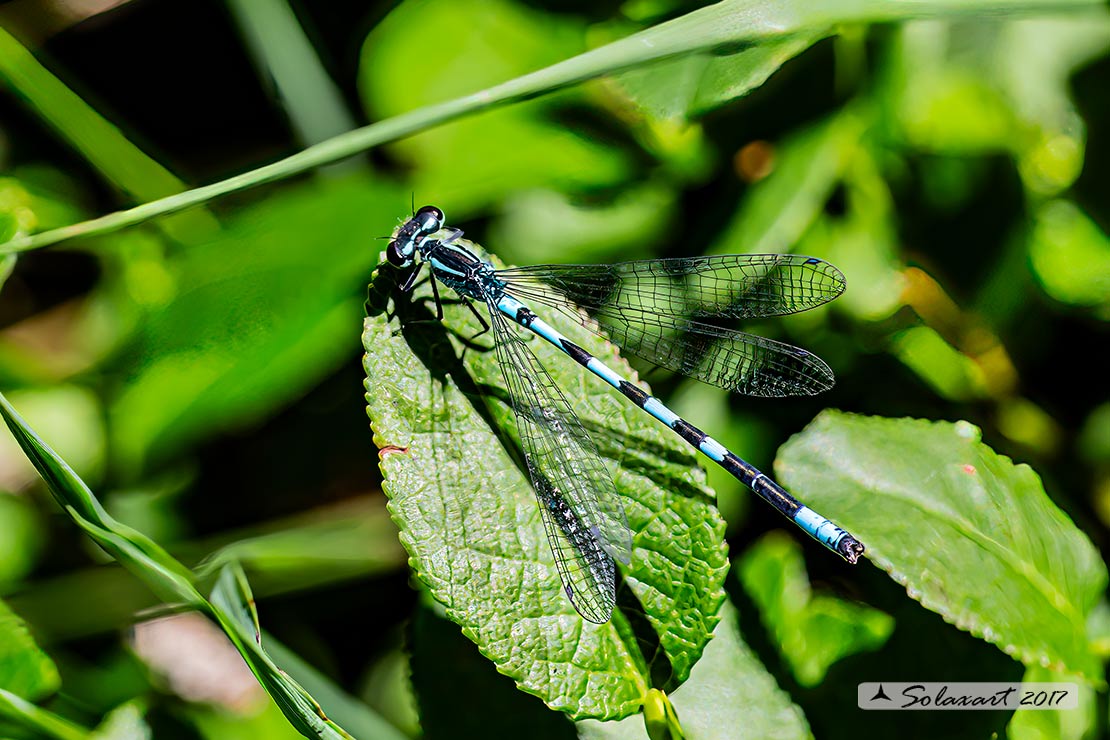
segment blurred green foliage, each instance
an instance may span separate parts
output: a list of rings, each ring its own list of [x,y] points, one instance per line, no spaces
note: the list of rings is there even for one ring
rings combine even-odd
[[[1101,5],[955,0],[907,11],[904,4],[731,2],[687,16],[698,4],[671,0],[595,4],[513,0],[295,3],[264,0],[223,4],[129,3],[88,20],[0,7],[0,240],[19,239],[255,169],[359,123],[416,113],[597,48],[604,77],[571,87],[540,74],[528,100],[422,130],[354,160],[131,227],[0,262],[0,389],[26,421],[22,441],[0,436],[0,735],[17,738],[290,737],[317,731],[368,737],[501,735],[635,737],[681,730],[688,737],[1093,737],[1106,734],[1107,576],[1101,553],[1110,527],[1110,327],[1110,107],[1110,20]],[[429,550],[413,521],[446,522],[432,506],[466,478],[445,476],[415,498],[400,494],[430,482],[387,453],[392,525],[364,407],[358,340],[366,288],[388,235],[415,202],[442,205],[452,223],[509,263],[582,262],[733,252],[798,252],[829,259],[848,276],[849,291],[829,307],[752,328],[819,353],[837,371],[838,387],[819,399],[748,400],[637,365],[662,398],[755,464],[775,472],[785,485],[866,540],[872,561],[851,570],[793,532],[759,536],[782,522],[726,475],[708,471],[723,517],[665,497],[704,480],[686,455],[644,438],[598,440],[623,467],[617,484],[653,503],[633,533],[659,559],[627,574],[646,614],[624,609],[604,633],[583,634],[556,584],[539,595],[551,609],[508,622],[487,582],[470,583],[478,602],[410,578],[403,541],[420,577],[452,573],[452,554]],[[855,683],[873,680],[1019,680],[1079,682],[1081,712],[917,713],[914,724],[855,710]],[[434,428],[437,367],[391,349],[404,339],[383,322],[366,348],[374,426],[384,444],[406,422]],[[219,640],[230,640],[255,671],[200,700],[182,688],[198,671],[182,658],[161,663],[141,637],[152,618],[190,605],[224,628],[207,642],[182,630],[175,640],[214,666]],[[636,421],[630,411],[556,356],[545,363],[574,398],[599,410],[598,428]],[[676,17],[647,41],[695,52],[629,70],[604,44]],[[529,491],[503,484],[479,491],[502,502],[475,514],[530,542]],[[479,394],[464,384],[451,423],[472,424],[490,449],[509,411],[491,401],[493,421],[473,412]],[[491,358],[445,343],[441,356],[497,398]],[[699,594],[671,605],[647,586],[669,566],[682,571],[670,584]],[[621,722],[568,721],[512,682],[554,706]],[[501,481],[520,474],[509,455],[488,455]],[[439,449],[445,460],[476,455],[447,436]],[[726,528],[736,577],[725,579],[721,531]],[[867,25],[912,12],[937,16],[895,25]],[[700,35],[744,41],[706,49]],[[407,387],[402,371],[433,378]],[[446,541],[473,547],[463,530]]]

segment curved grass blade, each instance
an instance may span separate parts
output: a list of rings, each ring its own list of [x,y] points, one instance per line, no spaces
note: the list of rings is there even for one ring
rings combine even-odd
[[[4,689],[0,689],[0,716],[16,724],[21,728],[33,733],[32,737],[41,738],[45,740],[87,740],[88,731],[73,723],[69,720],[42,708]]]
[[[255,623],[248,586],[241,572],[229,567],[224,568],[218,596],[222,603],[209,602],[196,588],[192,574],[155,542],[111,517],[84,483],[58,455],[38,437],[0,393],[0,413],[25,452],[47,484],[58,503],[94,541],[167,603],[185,605],[209,616],[221,627],[293,727],[305,737],[350,740],[350,735],[328,719],[309,694],[278,668],[262,649],[257,637],[257,629],[248,626]],[[227,594],[238,594],[244,600],[239,602]]]
[[[186,184],[129,140],[121,130],[101,115],[37,60],[33,54],[5,29],[0,28],[0,78],[50,127],[92,165],[92,169],[138,202],[179,193],[186,190]],[[170,235],[183,240],[191,240],[215,232],[220,225],[208,212],[198,211],[167,221],[164,225]]]
[[[362,153],[371,148],[480,111],[523,100],[601,76],[692,53],[740,51],[764,43],[780,44],[803,33],[816,40],[840,23],[886,22],[928,17],[1007,13],[1013,15],[1102,8],[1102,0],[1079,0],[1063,3],[1046,0],[938,0],[928,3],[891,3],[886,0],[867,0],[833,7],[782,0],[769,1],[725,0],[547,67],[457,99],[424,107],[329,139],[272,164],[217,182],[88,221],[29,236],[19,236],[0,245],[0,253],[32,250],[70,239],[107,233],[175,212],[258,185],[283,179]],[[802,50],[792,46],[790,54]]]

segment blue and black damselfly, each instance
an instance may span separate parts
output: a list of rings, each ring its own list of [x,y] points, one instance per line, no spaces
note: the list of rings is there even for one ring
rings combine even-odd
[[[722,320],[771,317],[804,311],[835,299],[846,288],[842,273],[820,259],[794,255],[730,255],[633,261],[608,265],[544,265],[498,270],[458,242],[462,231],[444,227],[443,211],[426,205],[396,231],[387,249],[388,262],[408,271],[399,288],[405,293],[413,289],[425,263],[429,263],[438,319],[444,318],[437,283],[450,287],[478,318],[483,334],[493,328],[494,347],[517,421],[526,465],[537,497],[548,539],[567,595],[582,617],[597,624],[609,620],[615,603],[616,563],[630,563],[631,538],[625,514],[611,477],[589,435],[548,372],[508,324],[515,323],[541,336],[613,387],[725,469],[821,543],[854,564],[865,547],[850,534],[802,504],[765,475],[559,333],[532,310],[531,303],[569,314],[629,352],[654,364],[736,392],[757,396],[811,395],[832,387],[834,375],[825,363],[807,350],[719,325]],[[489,322],[473,307],[472,299],[487,304]]]

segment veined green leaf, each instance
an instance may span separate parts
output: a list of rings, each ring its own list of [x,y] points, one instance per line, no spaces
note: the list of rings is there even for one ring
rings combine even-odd
[[[1080,673],[1095,684],[1101,681],[1101,669],[1088,644],[1086,619],[1107,582],[1106,567],[1088,538],[1049,499],[1038,476],[1027,465],[1016,465],[981,442],[979,430],[970,424],[865,417],[827,411],[781,448],[775,469],[784,484],[816,509],[828,512],[866,544],[868,558],[905,586],[910,596],[959,627],[1001,647],[1008,654],[1027,664]]]
[[[618,593],[618,608],[609,624],[594,625],[581,620],[565,596],[546,539],[534,491],[518,462],[515,419],[505,400],[504,383],[487,335],[463,350],[459,338],[476,334],[474,318],[462,305],[444,305],[444,323],[412,323],[433,316],[420,302],[430,297],[429,285],[389,305],[396,274],[385,266],[375,276],[364,335],[367,400],[392,513],[417,576],[485,655],[524,689],[574,717],[623,717],[637,710],[649,688],[671,688],[686,679],[715,627],[727,565],[724,526],[690,447],[538,337],[528,344],[558,383],[610,465],[633,535],[632,565],[624,575],[629,593]],[[566,316],[544,317],[571,339],[631,379],[636,376],[613,347]]]

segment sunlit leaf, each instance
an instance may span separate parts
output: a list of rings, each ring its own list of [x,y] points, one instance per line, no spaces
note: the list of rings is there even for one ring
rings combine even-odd
[[[85,730],[69,720],[45,709],[39,707],[9,691],[0,688],[0,718],[20,728],[32,737],[47,740],[86,740],[87,734]]]
[[[979,429],[969,424],[854,416],[827,411],[782,448],[775,468],[784,484],[814,508],[827,513],[865,542],[868,558],[902,584],[912,597],[960,628],[993,643],[1026,664],[1076,672],[1097,683],[1102,674],[1088,644],[1086,619],[1107,582],[1106,567],[1088,538],[1049,499],[1038,476],[1026,465],[1016,465],[981,442]]]
[[[944,398],[958,400],[972,400],[986,397],[985,380],[981,369],[974,361],[946,342],[937,331],[927,326],[915,326],[894,334],[891,338],[890,352],[912,370],[939,395]]]
[[[1086,130],[1069,97],[1068,78],[1074,69],[1110,46],[1110,15],[1093,9],[1080,17],[985,21],[981,19],[959,23],[936,21],[908,24],[900,30],[900,52],[889,80],[899,126],[914,145],[947,152],[1011,152],[1017,160],[1026,185],[1036,192],[1053,194],[1072,184],[1082,167]]]
[[[830,24],[818,29],[807,29],[795,35],[775,38],[734,51],[726,49],[716,53],[693,54],[636,69],[619,75],[620,84],[631,98],[648,113],[656,118],[681,120],[699,116],[746,94],[763,83],[788,60],[796,56],[833,31]]]
[[[659,240],[668,221],[676,215],[677,192],[664,184],[652,182],[623,192],[616,201],[600,206],[581,204],[565,194],[548,190],[533,190],[509,198],[501,209],[502,213],[489,228],[489,245],[519,264],[597,262],[652,256],[648,251]]]

